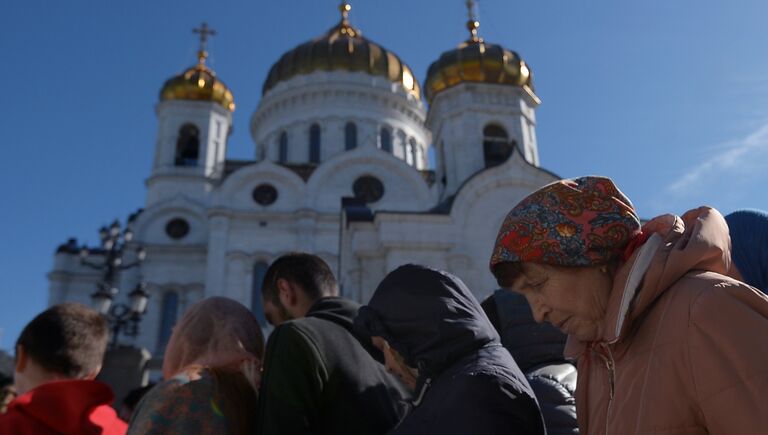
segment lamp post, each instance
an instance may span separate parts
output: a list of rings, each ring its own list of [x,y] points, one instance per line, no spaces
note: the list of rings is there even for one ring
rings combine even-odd
[[[133,231],[127,226],[123,231],[119,221],[115,220],[109,227],[102,227],[99,231],[101,246],[98,252],[105,259],[101,262],[94,262],[89,259],[92,254],[87,247],[83,247],[80,252],[81,264],[103,272],[102,278],[97,287],[97,291],[90,295],[95,309],[108,319],[112,332],[111,348],[116,348],[118,343],[118,337],[121,332],[125,335],[131,337],[137,336],[139,332],[139,324],[142,316],[146,311],[149,295],[146,290],[146,284],[141,280],[129,294],[130,304],[113,303],[115,296],[120,292],[115,281],[119,272],[139,266],[147,256],[143,247],[137,245],[134,262],[126,263],[122,260],[126,246],[133,238]]]

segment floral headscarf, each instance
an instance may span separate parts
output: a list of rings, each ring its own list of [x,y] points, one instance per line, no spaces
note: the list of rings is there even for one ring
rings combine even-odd
[[[489,265],[492,271],[497,264],[505,262],[532,262],[564,266],[586,266],[606,263],[621,256],[629,244],[641,234],[639,219],[631,202],[608,177],[587,176],[575,179],[565,179],[546,185],[525,198],[510,211],[500,228]]]

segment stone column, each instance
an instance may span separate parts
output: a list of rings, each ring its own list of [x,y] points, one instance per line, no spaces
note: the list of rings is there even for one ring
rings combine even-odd
[[[221,215],[215,215],[210,218],[209,225],[209,239],[207,255],[207,265],[205,289],[204,292],[205,296],[222,295],[224,294],[226,283],[226,255],[230,221],[229,217]]]

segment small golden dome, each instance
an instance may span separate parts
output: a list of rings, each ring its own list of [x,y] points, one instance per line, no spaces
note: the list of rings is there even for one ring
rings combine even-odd
[[[385,77],[392,82],[402,85],[405,90],[420,100],[420,87],[412,71],[398,56],[375,43],[363,37],[360,31],[350,25],[347,15],[351,7],[347,2],[343,2],[340,8],[342,15],[342,21],[324,34],[285,53],[271,68],[263,86],[263,95],[280,82],[290,79],[298,75],[309,74],[316,71],[338,71],[363,72],[373,75]]]
[[[217,78],[215,72],[204,64],[208,54],[205,50],[205,42],[208,35],[215,35],[215,31],[209,29],[204,22],[200,29],[192,29],[201,35],[201,46],[198,52],[198,64],[187,69],[182,73],[167,80],[160,91],[160,100],[186,100],[209,101],[215,102],[232,112],[236,109],[232,92],[221,80]]]
[[[446,89],[464,82],[488,83],[527,87],[534,91],[531,70],[518,54],[499,45],[486,43],[481,41],[467,41],[455,49],[443,53],[438,60],[430,65],[425,83],[425,95],[431,102],[435,95]]]
[[[534,89],[531,70],[518,54],[499,45],[486,43],[478,35],[478,30],[480,23],[475,14],[475,4],[473,0],[467,0],[468,14],[467,28],[470,33],[470,38],[456,48],[443,53],[438,60],[432,63],[428,69],[425,85],[425,94],[430,103],[436,94],[446,89],[464,82],[489,83],[524,87],[528,87],[532,93]]]
[[[189,100],[212,101],[218,103],[223,107],[231,111],[235,111],[235,105],[233,95],[230,89],[220,80],[216,77],[215,73],[204,65],[199,64],[189,68],[182,73],[166,81],[160,92],[160,97],[161,101],[172,100]]]

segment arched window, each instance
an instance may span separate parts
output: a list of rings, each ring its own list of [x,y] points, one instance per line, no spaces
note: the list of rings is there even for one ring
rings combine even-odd
[[[406,144],[405,154],[405,158],[408,165],[414,165],[415,146],[415,142],[413,138],[411,138]]]
[[[345,150],[351,150],[357,147],[357,129],[356,124],[352,122],[348,122],[345,127]]]
[[[177,320],[179,297],[177,292],[173,291],[164,293],[161,304],[161,312],[160,327],[157,345],[158,352],[164,351],[172,332],[172,330]]]
[[[379,136],[380,141],[379,146],[381,150],[392,153],[392,134],[389,128],[383,126],[380,130],[380,138]]]
[[[310,125],[309,134],[309,163],[320,163],[321,147],[321,132],[320,127],[317,123]]]
[[[287,134],[284,130],[279,136],[278,145],[278,159],[279,163],[286,163],[288,159],[288,139]]]
[[[484,139],[483,144],[484,159],[486,168],[494,167],[503,163],[510,157],[513,146],[509,139],[507,132],[503,127],[493,124],[488,124],[483,130]]]
[[[175,166],[196,166],[198,161],[200,141],[199,136],[199,129],[193,124],[185,124],[180,128],[176,145],[175,162]]]
[[[414,138],[410,138],[410,142],[412,154],[412,163],[415,168],[419,167],[420,158],[421,154],[420,151],[420,147],[416,142]]]
[[[252,300],[251,301],[251,310],[261,326],[266,326],[266,320],[262,300],[262,286],[265,274],[268,268],[268,263],[262,261],[255,264],[253,270],[253,277],[251,293]]]

